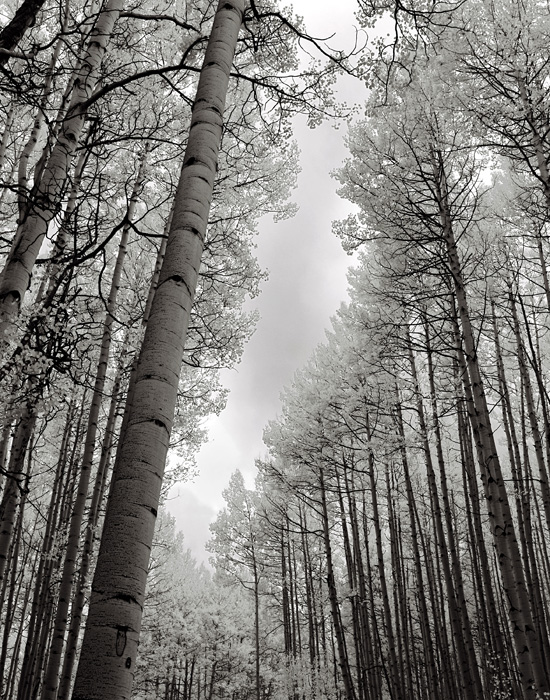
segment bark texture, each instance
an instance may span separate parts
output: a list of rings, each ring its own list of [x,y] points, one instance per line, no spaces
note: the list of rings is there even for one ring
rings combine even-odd
[[[84,59],[74,81],[72,96],[62,128],[37,186],[33,201],[18,229],[0,279],[0,334],[4,333],[12,320],[19,312],[24,295],[30,284],[32,271],[50,222],[58,212],[72,159],[79,142],[86,114],[85,104],[95,88],[98,79],[100,68],[112,30],[123,6],[123,0],[110,0],[99,16],[88,42]]]
[[[189,138],[177,191],[167,248],[138,363],[133,401],[130,407],[124,441],[116,460],[79,666],[72,700],[122,700],[130,697],[140,629],[148,565],[166,456],[172,424],[188,323],[200,265],[222,134],[224,108],[230,72],[244,11],[245,0],[219,2],[205,57],[192,114]]]
[[[10,59],[10,51],[15,48],[27,30],[35,23],[37,14],[46,0],[24,0],[16,12],[12,19],[0,32],[0,66],[4,65]]]

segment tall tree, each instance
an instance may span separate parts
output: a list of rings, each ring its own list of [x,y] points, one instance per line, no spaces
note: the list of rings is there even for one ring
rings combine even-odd
[[[132,405],[128,407],[128,419],[124,442],[114,466],[111,488],[73,697],[79,698],[129,698],[136,659],[148,563],[168,444],[176,402],[177,387],[183,356],[186,332],[202,254],[222,132],[224,108],[231,67],[244,12],[244,0],[219,3],[205,56],[193,109],[188,141],[177,191],[166,251],[138,363]]]

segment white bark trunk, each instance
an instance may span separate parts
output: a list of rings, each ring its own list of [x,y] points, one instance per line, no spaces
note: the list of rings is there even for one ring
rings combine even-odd
[[[57,693],[61,658],[67,627],[69,606],[73,590],[81,527],[83,520],[94,456],[100,408],[103,397],[112,337],[112,328],[123,267],[126,256],[128,240],[137,200],[142,188],[145,172],[146,151],[142,158],[127,213],[127,222],[123,229],[109,295],[93,395],[89,415],[83,454],[75,502],[73,506],[55,620],[42,693],[42,700],[55,700]]]
[[[201,73],[192,115],[189,138],[177,191],[167,249],[140,354],[133,400],[130,407],[124,441],[115,463],[103,534],[93,586],[87,623],[72,700],[124,700],[130,697],[140,630],[149,558],[176,399],[188,323],[202,254],[223,126],[223,115],[229,77],[246,0],[222,0],[218,6]]]
[[[0,279],[0,337],[19,312],[24,295],[30,284],[32,270],[50,222],[58,211],[73,155],[78,145],[86,113],[81,106],[92,94],[97,82],[100,66],[114,25],[122,9],[123,0],[109,0],[100,15],[89,39],[85,56],[75,80],[71,99],[66,118],[43,173],[33,202],[20,225]]]

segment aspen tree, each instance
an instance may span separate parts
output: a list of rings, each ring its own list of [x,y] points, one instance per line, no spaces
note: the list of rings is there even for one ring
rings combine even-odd
[[[115,317],[117,299],[135,208],[143,186],[147,153],[147,148],[140,158],[139,167],[126,216],[126,222],[123,228],[112,278],[108,299],[93,394],[92,395],[76,497],[72,509],[69,536],[65,552],[65,557],[52,640],[50,647],[41,700],[55,700],[59,679],[59,669],[67,624],[67,619],[74,582],[81,527],[83,520],[93,462],[101,401],[103,396],[112,339],[112,328]]]
[[[236,580],[247,590],[251,591],[254,600],[255,692],[256,699],[260,700],[262,693],[260,641],[260,582],[262,577],[261,564],[258,558],[258,494],[245,488],[243,475],[237,470],[232,476],[228,487],[223,493],[227,505],[210,528],[213,536],[207,544],[207,549],[215,554],[218,568]]]
[[[223,125],[223,114],[229,76],[244,12],[244,0],[219,2],[204,60],[192,113],[190,131],[174,205],[173,217],[167,247],[140,354],[132,403],[129,409],[125,440],[114,466],[111,488],[73,696],[74,700],[115,698],[121,700],[130,696],[140,628],[148,563],[173,415],[190,311],[196,286],[213,188]]]
[[[428,437],[428,433],[422,397],[420,392],[418,376],[410,335],[407,329],[407,344],[409,348],[409,358],[416,399],[417,410],[425,458],[436,539],[440,552],[447,594],[447,601],[454,640],[460,668],[463,693],[481,699],[483,695],[475,655],[468,651],[471,634],[463,599],[456,588],[460,583],[457,576],[451,575],[450,549],[452,554],[453,544],[451,543],[452,531],[448,532],[448,538],[446,538],[443,529],[443,517]],[[432,395],[432,401],[436,401],[433,385],[433,370],[431,366],[431,350],[428,344],[427,352],[430,369],[430,379]],[[443,459],[439,440],[437,449],[439,461]],[[448,503],[445,503],[445,514],[448,515]],[[453,561],[453,569],[457,570]],[[444,467],[441,471],[444,476]]]
[[[64,700],[70,696],[70,690],[73,678],[73,669],[76,659],[82,616],[86,601],[86,591],[92,560],[93,548],[99,521],[100,511],[106,488],[109,468],[115,435],[115,425],[121,397],[121,383],[125,352],[120,357],[116,376],[113,383],[110,406],[104,433],[104,437],[91,500],[79,567],[77,584],[72,597],[70,615],[70,623],[63,658],[63,665],[57,694],[58,700]]]
[[[457,302],[457,310],[464,340],[465,356],[479,430],[483,463],[480,465],[492,522],[492,531],[498,552],[505,588],[510,601],[509,613],[513,627],[515,643],[521,670],[522,685],[527,698],[535,698],[535,683],[543,692],[546,686],[537,647],[538,642],[536,638],[526,588],[523,568],[495,441],[478,361],[465,287],[457,251],[448,204],[446,178],[439,155],[437,191],[441,218],[450,266],[453,277]]]
[[[540,477],[540,487],[547,528],[550,528],[550,490],[548,480],[548,470],[543,451],[543,442],[536,413],[533,389],[529,372],[526,353],[521,334],[515,298],[510,283],[509,285],[509,301],[512,314],[512,325],[516,341],[518,363],[525,394],[527,412],[535,450],[536,459]],[[540,401],[546,401],[543,394]]]
[[[345,690],[346,700],[355,700],[357,696],[354,682],[351,672],[344,633],[337,593],[331,541],[329,527],[329,518],[326,494],[326,481],[323,466],[319,466],[319,485],[321,501],[322,531],[327,567],[327,581],[331,611],[338,652],[338,662],[340,667]]]
[[[467,124],[439,103],[437,76],[427,71],[417,78],[415,93],[409,87],[396,105],[386,109],[386,127],[377,121],[378,129],[369,129],[362,153],[348,169],[348,194],[363,207],[362,217],[367,227],[377,227],[382,233],[380,246],[387,241],[387,256],[403,245],[409,256],[404,265],[429,270],[437,285],[443,290],[449,273],[464,345],[464,354],[474,405],[480,444],[480,467],[495,546],[498,552],[504,586],[510,601],[507,612],[514,635],[516,653],[520,665],[523,690],[527,698],[534,698],[537,692],[545,692],[548,684],[532,619],[524,571],[493,429],[476,343],[460,240],[469,235],[469,246],[476,246],[474,232],[479,234],[474,213],[480,205],[480,192],[476,183],[481,165],[477,151],[467,132]],[[402,258],[387,258],[388,267],[395,272],[395,277],[410,277],[399,268]],[[388,189],[392,192],[393,205],[388,207]],[[406,114],[416,118],[414,124],[405,118]],[[421,249],[424,256],[417,257]]]
[[[27,449],[36,421],[36,412],[26,404],[24,409],[15,422],[14,433],[7,470],[10,475],[5,485],[0,506],[1,515],[0,540],[0,586],[6,574],[9,550],[21,495],[25,487],[24,482],[24,468]]]
[[[370,490],[370,503],[372,510],[372,518],[375,531],[378,574],[381,589],[386,630],[388,640],[389,670],[388,686],[392,688],[392,694],[396,700],[402,700],[407,696],[403,676],[403,669],[399,667],[397,660],[399,657],[393,627],[390,605],[389,589],[385,569],[382,539],[382,523],[379,510],[375,469],[375,461],[373,451],[369,448],[368,467]],[[370,420],[367,412],[365,419],[369,442],[371,441]]]
[[[123,6],[123,0],[110,0],[102,10],[90,35],[80,68],[74,78],[71,99],[58,137],[49,156],[32,202],[18,228],[9,254],[0,277],[0,333],[4,333],[19,312],[24,295],[29,287],[32,271],[50,222],[59,210],[63,189],[68,176],[72,158],[79,142],[86,114],[83,106],[95,88],[101,63],[105,55],[112,30]]]

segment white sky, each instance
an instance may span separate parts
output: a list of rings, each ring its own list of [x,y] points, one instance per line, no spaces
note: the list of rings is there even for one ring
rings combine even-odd
[[[292,198],[301,208],[293,219],[275,224],[266,217],[260,222],[257,253],[260,266],[269,270],[269,279],[263,286],[261,295],[252,302],[262,315],[256,331],[246,348],[241,363],[235,370],[224,372],[223,379],[230,392],[227,406],[221,416],[208,421],[209,441],[201,450],[198,459],[199,475],[193,481],[176,486],[171,492],[168,506],[184,536],[185,542],[198,560],[207,561],[204,544],[210,537],[208,525],[224,505],[222,494],[234,469],[240,469],[251,488],[255,474],[255,459],[265,454],[262,435],[267,422],[276,417],[280,409],[279,393],[292,381],[294,372],[305,363],[315,347],[325,339],[324,331],[341,302],[347,298],[346,272],[351,260],[343,251],[338,240],[331,232],[331,221],[347,216],[351,206],[336,195],[337,183],[330,176],[330,171],[338,167],[347,155],[343,140],[347,130],[345,123],[337,130],[327,123],[311,131],[301,118],[295,124],[295,135],[301,151],[301,172]],[[335,36],[329,43],[334,48],[347,48],[355,44],[355,0],[293,0],[294,13],[304,17],[308,32],[317,37]],[[346,77],[338,84],[338,92],[349,102],[364,102],[367,94],[360,82]]]

